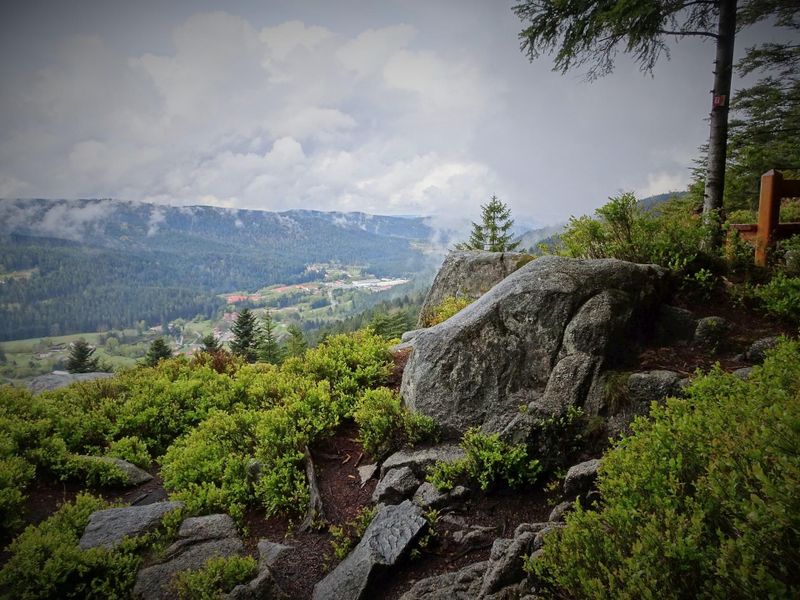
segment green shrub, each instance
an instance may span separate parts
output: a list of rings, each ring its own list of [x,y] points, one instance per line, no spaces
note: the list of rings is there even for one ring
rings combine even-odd
[[[766,284],[758,286],[754,289],[754,294],[761,302],[762,306],[766,312],[795,323],[800,322],[800,277],[789,277],[779,272]]]
[[[603,501],[598,511],[585,511],[579,507],[567,517],[566,528],[555,531],[546,539],[543,556],[527,565],[554,588],[553,594],[577,599],[700,598],[796,598],[800,593],[800,367],[800,342],[784,340],[746,382],[717,368],[693,382],[685,399],[669,399],[664,406],[653,403],[649,418],[636,419],[632,434],[605,455],[597,484]]]
[[[423,327],[430,327],[441,323],[447,320],[471,304],[474,300],[470,298],[449,296],[444,299],[440,304],[430,310],[424,317],[422,323]]]
[[[25,504],[25,489],[35,475],[35,467],[21,457],[15,456],[0,458],[0,535],[15,531],[21,525]]]
[[[660,205],[654,210],[643,209],[633,194],[627,193],[613,198],[604,206],[596,210],[594,218],[587,216],[571,218],[566,229],[560,236],[566,255],[577,258],[616,258],[633,262],[658,264],[674,270],[682,270],[689,266],[697,259],[705,231],[699,216],[693,214],[689,201],[675,199]]]
[[[0,572],[0,596],[7,598],[42,599],[60,598],[91,599],[121,599],[129,597],[141,559],[137,553],[137,540],[128,540],[114,550],[97,548],[84,551],[79,549],[78,541],[93,511],[109,507],[105,501],[88,495],[79,495],[73,503],[65,504],[52,516],[38,526],[30,526],[13,541],[9,547],[11,557]]]
[[[541,470],[538,460],[530,458],[524,444],[510,445],[500,440],[499,434],[482,434],[478,428],[469,428],[462,438],[461,445],[466,453],[466,457],[453,463],[438,462],[429,469],[428,480],[441,491],[452,489],[460,480],[465,479],[477,482],[483,490],[502,482],[514,489],[534,482]]]
[[[127,436],[119,439],[111,441],[107,449],[106,454],[111,457],[122,459],[142,468],[146,469],[150,467],[150,457],[146,445],[142,440],[135,436]]]
[[[230,591],[238,584],[245,583],[253,578],[258,571],[257,562],[253,557],[231,556],[233,557],[215,557],[208,560],[201,569],[179,573],[175,581],[178,597],[182,600],[217,600],[222,598],[224,594]]]
[[[317,381],[328,381],[339,416],[351,416],[357,397],[365,390],[385,383],[391,373],[392,363],[386,340],[368,330],[361,330],[351,334],[342,334],[329,337],[324,343],[313,349],[308,350],[302,358],[294,357],[284,362],[285,372],[309,376]]]
[[[376,456],[397,448],[404,443],[414,444],[432,436],[435,430],[435,423],[431,418],[424,415],[412,413],[403,407],[397,394],[384,387],[366,391],[358,400],[353,418],[359,427],[359,440],[367,453]]]

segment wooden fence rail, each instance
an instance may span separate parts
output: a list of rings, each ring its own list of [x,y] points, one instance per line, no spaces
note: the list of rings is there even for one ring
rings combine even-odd
[[[731,224],[732,229],[738,231],[742,239],[755,242],[755,264],[764,267],[767,263],[767,254],[769,249],[774,242],[800,233],[800,223],[779,223],[779,217],[781,200],[785,198],[795,198],[800,197],[800,180],[786,180],[780,172],[773,169],[761,176],[758,216],[758,224]]]

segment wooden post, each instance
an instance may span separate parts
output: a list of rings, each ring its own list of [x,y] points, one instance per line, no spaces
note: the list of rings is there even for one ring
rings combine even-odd
[[[767,251],[774,239],[774,235],[778,225],[782,191],[781,186],[784,177],[779,171],[771,170],[762,176],[761,180],[756,240],[755,262],[757,266],[765,267],[767,263]]]

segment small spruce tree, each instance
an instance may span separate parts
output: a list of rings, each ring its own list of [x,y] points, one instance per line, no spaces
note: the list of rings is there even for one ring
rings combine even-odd
[[[171,358],[172,356],[172,351],[163,338],[159,337],[152,342],[144,358],[144,363],[146,366],[153,367],[157,365],[161,360]]]
[[[284,355],[284,349],[278,341],[275,332],[276,325],[268,309],[262,319],[261,330],[261,337],[259,351],[259,356],[262,361],[274,364],[279,364],[283,361]]]
[[[92,347],[82,338],[71,344],[69,355],[66,366],[67,371],[71,373],[84,373],[98,371],[99,369],[98,358],[91,358],[96,349]]]
[[[258,357],[261,336],[261,332],[256,317],[249,308],[245,308],[238,315],[231,329],[232,334],[234,336],[230,343],[230,349],[233,354],[240,356],[249,363],[254,363]]]
[[[482,216],[480,224],[473,222],[469,241],[459,244],[455,247],[460,250],[485,250],[493,252],[506,252],[516,250],[521,241],[512,242],[513,235],[509,232],[515,221],[510,217],[510,209],[493,194],[488,204],[481,206]]]
[[[223,349],[220,342],[212,332],[202,338],[202,346],[201,351],[209,353],[214,353],[218,352]]]
[[[286,346],[287,354],[290,356],[299,356],[303,355],[307,348],[308,344],[300,327],[295,324],[293,324],[288,327],[288,333],[289,335]]]

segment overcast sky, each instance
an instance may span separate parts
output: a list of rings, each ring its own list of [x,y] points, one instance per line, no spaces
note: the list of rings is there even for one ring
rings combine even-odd
[[[3,3],[0,9],[0,197],[107,197],[172,204],[198,204],[277,210],[297,208],[438,216],[443,221],[477,217],[479,205],[495,194],[510,205],[518,221],[543,225],[592,211],[611,195],[630,190],[642,196],[685,188],[696,149],[707,138],[714,47],[690,38],[674,46],[671,60],[661,60],[652,77],[641,74],[635,64],[620,56],[614,74],[587,84],[580,73],[554,74],[549,57],[530,63],[519,49],[520,23],[510,9],[514,2],[476,0],[288,1],[209,1],[28,0]],[[749,32],[738,41],[738,51],[771,34],[769,29]]]

